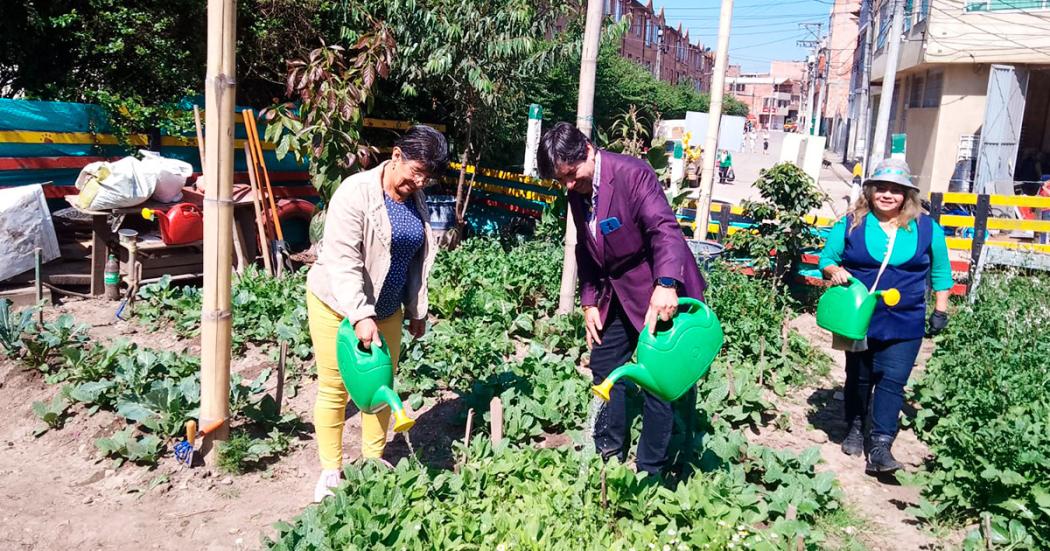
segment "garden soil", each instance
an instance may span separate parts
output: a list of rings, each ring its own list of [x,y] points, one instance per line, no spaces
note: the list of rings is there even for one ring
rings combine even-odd
[[[263,537],[274,534],[273,523],[293,517],[309,505],[318,471],[315,445],[309,428],[290,453],[262,471],[233,476],[207,467],[183,469],[168,455],[153,469],[129,465],[115,468],[111,460],[101,459],[93,441],[121,429],[123,422],[107,411],[92,416],[77,405],[63,428],[35,437],[33,432],[43,424],[30,410],[32,402],[50,399],[60,387],[46,384],[38,373],[27,371],[13,361],[0,361],[0,454],[0,545],[5,549],[177,549],[232,550],[260,548]],[[884,550],[936,549],[936,542],[903,508],[917,503],[917,489],[881,482],[863,473],[863,459],[845,456],[837,449],[843,428],[841,413],[842,353],[830,351],[830,340],[817,330],[811,316],[803,316],[794,322],[798,329],[836,359],[829,378],[783,398],[771,397],[790,420],[788,431],[771,425],[751,437],[765,445],[797,451],[818,444],[824,460],[822,468],[836,473],[852,510],[864,525],[856,527],[869,548]],[[200,340],[184,341],[165,331],[150,331],[134,323],[113,321],[114,302],[76,300],[48,310],[48,317],[70,312],[78,322],[92,325],[91,335],[101,343],[122,337],[149,347],[198,353]],[[420,458],[434,466],[448,468],[455,461],[450,450],[454,440],[462,437],[462,427],[457,425],[458,407],[450,397],[415,413],[418,421],[411,434]],[[269,352],[254,347],[233,359],[233,370],[249,378],[276,366]],[[928,451],[905,429],[893,451],[909,470],[919,466]],[[316,382],[304,377],[300,390],[284,404],[309,424]],[[359,447],[359,415],[348,418],[344,445],[347,461],[356,460]],[[397,436],[388,448],[386,458],[394,463],[408,455],[404,440]],[[545,445],[569,445],[556,435],[547,438]]]

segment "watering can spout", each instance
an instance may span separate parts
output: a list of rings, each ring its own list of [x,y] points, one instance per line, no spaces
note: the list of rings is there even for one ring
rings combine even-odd
[[[656,383],[653,379],[650,372],[642,365],[635,363],[628,363],[616,369],[601,383],[591,387],[592,393],[607,402],[610,400],[610,395],[613,385],[620,379],[625,377],[633,381],[642,387],[651,389],[656,387]]]
[[[382,386],[376,391],[376,395],[373,401],[385,403],[390,409],[394,417],[394,426],[393,428],[395,432],[403,432],[408,430],[414,425],[415,421],[409,418],[399,397],[389,386]]]

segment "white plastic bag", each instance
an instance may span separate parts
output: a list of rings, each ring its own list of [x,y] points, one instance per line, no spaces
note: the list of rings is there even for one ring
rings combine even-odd
[[[133,157],[126,157],[114,162],[93,162],[84,167],[77,179],[75,185],[80,192],[78,203],[79,208],[94,210],[105,210],[135,206],[144,202],[152,195],[156,187],[156,174],[145,175],[141,170],[141,161]]]
[[[192,164],[176,159],[162,157],[159,153],[146,150],[139,150],[143,158],[141,172],[147,177],[154,177],[156,181],[156,187],[152,195],[154,200],[165,203],[172,203],[180,201],[182,197],[182,190],[187,180],[193,173]]]
[[[0,281],[34,268],[34,250],[39,247],[42,251],[42,262],[48,262],[59,257],[61,253],[52,221],[47,205],[42,186],[37,184],[4,189],[0,189]]]

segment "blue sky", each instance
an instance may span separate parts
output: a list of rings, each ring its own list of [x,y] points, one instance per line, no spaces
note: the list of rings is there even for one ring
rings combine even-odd
[[[808,50],[796,45],[797,40],[809,38],[807,32],[798,25],[804,22],[823,22],[825,33],[833,0],[735,0],[730,45],[730,63],[743,65],[743,71],[768,72],[770,60],[803,60]],[[668,25],[676,28],[679,22],[689,31],[691,41],[696,42],[698,37],[704,45],[712,48],[716,47],[721,0],[654,0],[654,9],[658,12],[661,7],[665,9],[665,15]]]

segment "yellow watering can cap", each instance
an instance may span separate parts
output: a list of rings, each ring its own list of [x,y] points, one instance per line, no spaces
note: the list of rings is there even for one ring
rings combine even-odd
[[[883,292],[882,297],[884,302],[887,306],[892,307],[898,304],[900,300],[900,294],[899,290],[895,288],[891,288]]]
[[[413,419],[409,418],[403,409],[394,412],[395,420],[394,426],[393,428],[395,432],[403,432],[408,430],[414,426],[415,422]]]
[[[154,211],[148,208],[141,208],[141,216],[146,220],[152,221],[154,218]]]
[[[591,387],[591,393],[608,403],[611,399],[610,394],[614,381],[607,379],[599,384]]]

